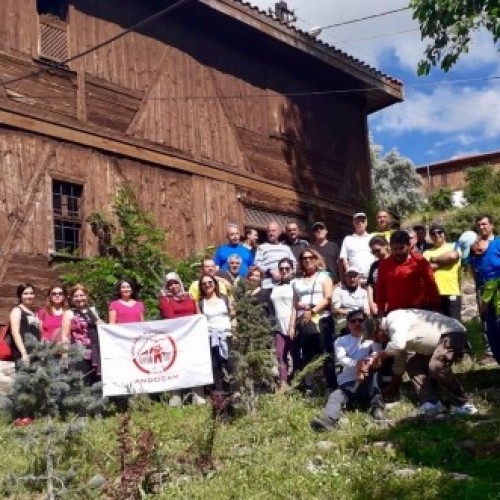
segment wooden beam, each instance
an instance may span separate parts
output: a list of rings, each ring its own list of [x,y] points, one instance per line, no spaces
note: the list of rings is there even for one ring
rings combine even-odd
[[[66,119],[62,124],[54,122],[35,109],[25,106],[22,112],[18,110],[20,106],[11,106],[18,109],[9,109],[9,103],[0,99],[0,123],[23,130],[65,141],[128,157],[137,160],[233,184],[237,187],[253,189],[265,194],[277,197],[310,204],[336,211],[347,215],[352,214],[353,206],[349,204],[295,190],[251,173],[206,161],[202,163],[164,150],[161,145],[135,138],[93,125],[91,127],[86,124]]]
[[[30,218],[35,204],[34,199],[40,183],[44,177],[51,159],[55,151],[54,146],[47,144],[43,150],[35,167],[32,175],[24,192],[24,196],[21,202],[15,209],[14,220],[5,237],[0,248],[0,282],[2,282],[8,267],[9,260],[13,250],[13,245],[23,226]]]

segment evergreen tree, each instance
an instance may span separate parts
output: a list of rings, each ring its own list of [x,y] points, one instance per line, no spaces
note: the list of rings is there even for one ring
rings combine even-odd
[[[240,395],[241,400],[248,414],[255,414],[257,410],[257,404],[259,392],[263,387],[271,388],[274,384],[272,346],[273,322],[268,318],[264,306],[255,302],[250,295],[252,289],[245,283],[240,281],[236,294],[238,298],[235,302],[236,324],[234,332],[232,355],[234,362],[234,370],[231,377],[233,387]]]

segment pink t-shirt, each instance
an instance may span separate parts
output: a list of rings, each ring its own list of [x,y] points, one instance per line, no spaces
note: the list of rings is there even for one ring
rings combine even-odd
[[[63,315],[55,315],[48,313],[45,309],[41,309],[37,312],[37,316],[41,322],[41,339],[47,341],[53,341],[56,336],[61,333]]]
[[[133,306],[129,306],[125,305],[122,301],[118,300],[113,300],[109,305],[109,310],[112,310],[116,312],[116,323],[127,323],[138,322],[142,321],[141,315],[143,315],[145,311],[144,304],[140,301],[136,301]]]

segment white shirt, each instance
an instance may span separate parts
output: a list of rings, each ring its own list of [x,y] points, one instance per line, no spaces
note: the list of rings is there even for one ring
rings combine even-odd
[[[368,296],[366,290],[359,286],[354,291],[350,291],[345,285],[335,287],[332,297],[332,302],[333,308],[343,308],[349,311],[360,309],[367,310],[368,306]]]
[[[395,355],[394,373],[404,373],[404,360],[407,350],[418,354],[429,355],[433,353],[439,342],[442,335],[449,333],[466,333],[466,329],[459,321],[436,312],[417,309],[401,309],[390,312],[384,320],[382,324],[387,331],[390,339],[386,347],[386,351]]]
[[[371,253],[369,242],[372,236],[366,232],[362,235],[354,234],[345,237],[342,243],[340,254],[340,258],[345,260],[347,264],[347,267],[354,266],[358,268],[364,278],[367,278],[371,264],[375,261],[375,257]]]
[[[315,276],[308,278],[298,278],[293,281],[293,289],[296,296],[297,296],[298,302],[304,305],[313,307],[320,303],[324,298],[323,287],[323,283],[330,278],[327,272],[319,270]],[[331,316],[331,311],[327,309],[320,312],[320,318]],[[297,311],[297,316],[300,316],[305,312],[302,310]]]
[[[293,287],[291,283],[286,284],[276,284],[271,293],[270,298],[274,308],[278,331],[284,335],[288,335],[291,315],[293,307]]]
[[[207,319],[209,331],[224,331],[231,332],[231,322],[227,306],[224,300],[220,298],[214,303],[212,303],[204,299],[203,300],[203,313]]]
[[[381,351],[382,347],[377,343],[372,340],[363,339],[363,336],[358,337],[348,334],[337,339],[334,344],[336,360],[343,368],[342,372],[337,377],[337,382],[340,385],[357,380],[357,361],[368,358],[372,353]]]

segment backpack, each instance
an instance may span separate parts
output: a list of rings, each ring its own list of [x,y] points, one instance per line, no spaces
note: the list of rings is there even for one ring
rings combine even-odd
[[[10,323],[5,325],[0,328],[0,361],[13,361],[12,338],[10,330]]]

